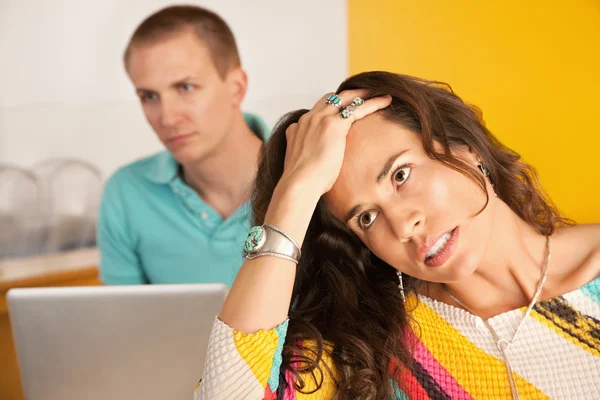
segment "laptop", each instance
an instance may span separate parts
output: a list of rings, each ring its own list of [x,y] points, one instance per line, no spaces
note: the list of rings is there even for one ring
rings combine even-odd
[[[202,374],[211,327],[226,297],[227,286],[219,284],[196,284],[192,285],[165,285],[29,288],[12,289],[7,294],[9,312],[24,394],[26,400],[94,400],[98,399],[131,400],[161,400],[192,399],[195,386]]]

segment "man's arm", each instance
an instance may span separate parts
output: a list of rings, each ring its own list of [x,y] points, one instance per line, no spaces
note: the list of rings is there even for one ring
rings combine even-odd
[[[148,283],[136,250],[136,241],[132,234],[123,191],[125,187],[122,178],[123,171],[119,171],[106,182],[100,206],[98,219],[97,240],[101,258],[100,267],[100,278],[107,285],[143,284]]]

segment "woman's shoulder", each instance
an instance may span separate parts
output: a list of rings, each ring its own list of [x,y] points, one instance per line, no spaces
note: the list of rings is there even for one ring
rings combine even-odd
[[[567,226],[559,229],[555,235],[556,239],[560,240],[562,244],[573,249],[585,254],[591,255],[600,253],[600,223],[595,223],[593,224],[582,224]]]
[[[600,277],[600,224],[580,224],[562,228],[553,236],[551,244],[552,259],[550,267],[554,266],[556,275],[562,277],[562,281],[573,288],[580,287]]]

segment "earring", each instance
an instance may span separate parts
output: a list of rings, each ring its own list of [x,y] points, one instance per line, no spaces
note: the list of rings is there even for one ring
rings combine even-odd
[[[403,282],[403,277],[402,272],[398,270],[397,273],[399,279],[399,283],[398,288],[400,291],[401,297],[403,302],[405,302],[405,296]]]
[[[480,162],[477,166],[485,177],[488,178],[489,176],[489,171],[486,166],[482,163]]]
[[[496,193],[494,184],[491,179],[489,170],[484,164],[480,162],[477,166],[480,171],[481,171],[485,178],[487,178],[489,182],[492,187],[495,197],[497,197],[497,193]]]

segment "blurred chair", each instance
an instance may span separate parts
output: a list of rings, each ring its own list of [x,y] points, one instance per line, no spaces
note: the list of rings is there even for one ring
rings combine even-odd
[[[94,246],[97,214],[102,190],[102,175],[98,168],[91,164],[83,161],[70,159],[50,159],[34,165],[31,172],[40,179],[43,189],[43,210],[48,220],[48,232],[43,250],[43,252],[56,252]]]
[[[32,173],[14,166],[6,165],[0,165],[0,259],[30,256],[39,253],[42,249],[46,233],[45,229],[46,223],[42,205],[42,188],[40,182]]]

